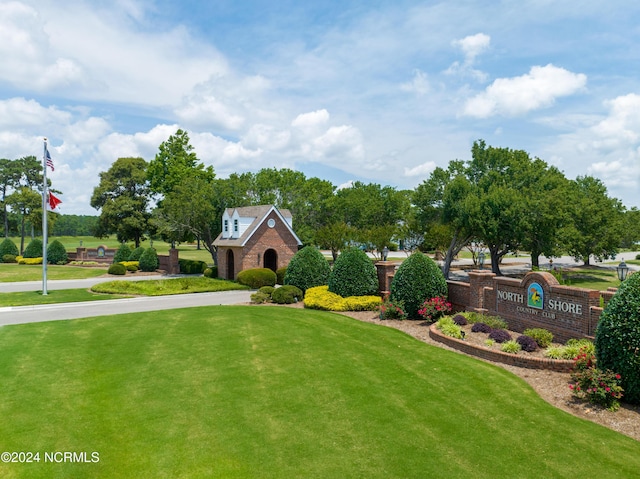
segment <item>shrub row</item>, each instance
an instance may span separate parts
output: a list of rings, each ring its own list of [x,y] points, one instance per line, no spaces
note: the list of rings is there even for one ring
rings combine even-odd
[[[382,299],[378,296],[369,295],[365,296],[359,296],[343,297],[334,293],[329,291],[328,286],[318,286],[308,289],[305,295],[304,302],[305,308],[332,311],[373,311],[377,310],[382,302]]]
[[[179,259],[179,267],[180,273],[187,274],[203,274],[207,268],[207,264],[203,261],[195,260],[183,259]]]

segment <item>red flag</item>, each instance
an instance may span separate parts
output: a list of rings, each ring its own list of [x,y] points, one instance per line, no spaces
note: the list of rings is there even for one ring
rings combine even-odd
[[[48,204],[50,209],[53,210],[60,204],[62,203],[62,201],[51,193],[52,192],[48,192]]]

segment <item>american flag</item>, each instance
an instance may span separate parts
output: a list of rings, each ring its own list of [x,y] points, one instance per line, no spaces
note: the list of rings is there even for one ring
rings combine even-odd
[[[45,152],[46,165],[53,171],[55,170],[54,165],[49,152],[47,148],[46,147]]]

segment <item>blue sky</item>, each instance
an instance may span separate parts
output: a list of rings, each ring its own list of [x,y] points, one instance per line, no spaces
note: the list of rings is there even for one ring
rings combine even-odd
[[[42,156],[42,139],[47,136],[56,170],[48,175],[61,192],[63,214],[98,214],[88,203],[99,177],[118,157],[137,156],[152,160],[160,144],[179,128],[187,130],[200,161],[213,166],[218,176],[270,167],[294,168],[340,185],[355,180],[412,189],[426,179],[435,166],[446,166],[451,159],[469,160],[472,142],[483,138],[489,145],[524,150],[561,169],[568,178],[589,174],[604,180],[610,193],[628,207],[640,206],[640,3],[629,1],[442,1],[279,1],[56,0],[0,1],[0,157],[13,159],[28,155]]]

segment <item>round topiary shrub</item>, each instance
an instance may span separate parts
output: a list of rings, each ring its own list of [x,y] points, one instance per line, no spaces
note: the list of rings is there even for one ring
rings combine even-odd
[[[271,295],[271,299],[274,303],[281,304],[292,304],[303,299],[303,293],[300,289],[295,286],[291,285],[285,285],[275,289]]]
[[[217,268],[209,268],[211,267],[207,268],[203,271],[203,276],[209,278],[217,278]]]
[[[0,244],[0,258],[3,258],[4,263],[4,255],[13,255],[15,260],[15,257],[19,255],[19,251],[17,247],[13,241],[6,237]]]
[[[29,243],[25,249],[23,254],[23,258],[37,258],[42,257],[43,249],[43,244],[41,240],[36,238]]]
[[[108,269],[108,274],[117,275],[125,275],[127,270],[125,266],[124,265],[119,263],[114,263],[116,264],[111,264]]]
[[[152,272],[156,271],[159,265],[159,262],[156,250],[152,247],[145,249],[139,260],[139,267],[141,271],[146,272]]]
[[[113,263],[117,263],[125,261],[129,261],[128,260],[132,252],[131,247],[125,243],[121,243],[114,255]]]
[[[283,285],[293,285],[301,289],[303,292],[312,287],[326,285],[328,284],[331,269],[329,263],[317,248],[311,246],[307,246],[298,251],[292,258],[286,270],[283,280]]]
[[[595,346],[597,362],[597,367],[602,370],[610,370],[621,375],[621,385],[624,390],[624,401],[633,404],[640,404],[640,273],[634,273],[625,280],[608,303],[600,317],[595,336]]]
[[[275,272],[268,268],[255,268],[241,271],[238,273],[237,278],[238,283],[248,286],[253,289],[257,289],[263,286],[275,286],[277,278]]]
[[[132,250],[127,260],[128,261],[139,261],[140,257],[141,257],[145,250],[145,248],[141,246],[140,246]]]
[[[276,288],[272,286],[264,286],[260,288],[259,289],[258,291],[264,294],[271,296],[271,295]]]
[[[17,261],[17,255],[9,254],[4,254],[2,257],[2,262],[7,263],[16,263]]]
[[[409,319],[419,319],[418,311],[426,299],[442,296],[447,298],[447,284],[443,274],[439,267],[432,259],[420,252],[416,252],[407,258],[399,267],[392,281],[390,295],[392,301],[403,301]]]
[[[357,248],[349,248],[340,253],[328,278],[328,290],[342,297],[375,295],[378,291],[378,280],[376,268],[365,252]]]
[[[66,250],[64,246],[60,241],[56,239],[47,246],[47,262],[50,264],[66,264],[68,261],[68,256]]]

